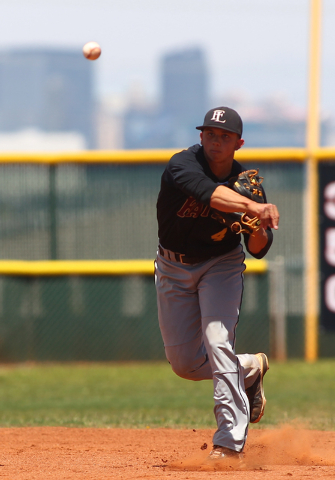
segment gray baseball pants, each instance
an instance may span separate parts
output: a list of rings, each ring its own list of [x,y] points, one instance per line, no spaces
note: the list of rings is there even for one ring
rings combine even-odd
[[[244,253],[241,245],[229,253],[194,265],[187,265],[173,261],[173,253],[164,249],[164,257],[158,252],[155,264],[155,279],[157,294],[159,325],[164,343],[166,356],[174,372],[182,378],[198,381],[212,378],[214,385],[214,411],[218,428],[213,437],[213,444],[223,446],[239,452],[243,449],[246,440],[250,415],[248,399],[244,390],[254,383],[260,371],[260,364],[254,354],[235,355],[235,331],[238,320],[243,290]]]

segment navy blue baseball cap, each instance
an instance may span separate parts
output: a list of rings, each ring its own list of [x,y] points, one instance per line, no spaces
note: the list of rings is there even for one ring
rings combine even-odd
[[[219,128],[236,133],[241,137],[243,130],[243,125],[242,120],[238,113],[234,110],[228,107],[218,107],[208,111],[205,116],[204,121],[202,126],[197,126],[196,129],[203,131],[207,127],[212,127]]]

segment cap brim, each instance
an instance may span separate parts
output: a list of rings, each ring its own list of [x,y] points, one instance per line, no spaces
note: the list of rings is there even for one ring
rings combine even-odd
[[[194,127],[197,129],[202,131],[206,128],[217,128],[228,131],[234,133],[235,133],[241,136],[242,135],[241,133],[231,129],[225,127],[220,125],[208,125],[204,126],[200,126]]]

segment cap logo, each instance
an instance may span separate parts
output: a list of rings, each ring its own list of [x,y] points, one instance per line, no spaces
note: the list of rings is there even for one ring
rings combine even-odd
[[[225,111],[223,110],[214,110],[213,115],[214,116],[210,119],[217,122],[224,123],[227,121],[225,120],[220,120],[220,119],[225,113]]]

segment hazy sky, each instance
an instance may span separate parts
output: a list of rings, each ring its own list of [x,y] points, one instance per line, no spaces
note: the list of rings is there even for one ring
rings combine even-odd
[[[149,97],[156,97],[159,92],[159,60],[162,54],[193,46],[202,46],[207,54],[211,83],[212,98],[224,97],[227,92],[242,91],[257,100],[278,93],[286,96],[293,105],[306,107],[307,91],[309,14],[311,0],[80,0],[0,0],[1,12],[0,44],[2,49],[25,46],[67,47],[81,51],[83,44],[90,40],[100,42],[103,54],[94,64],[96,77],[97,95],[125,93],[136,82],[140,83]],[[334,79],[335,75],[335,0],[323,0],[323,29],[322,108],[331,112],[335,111]]]

